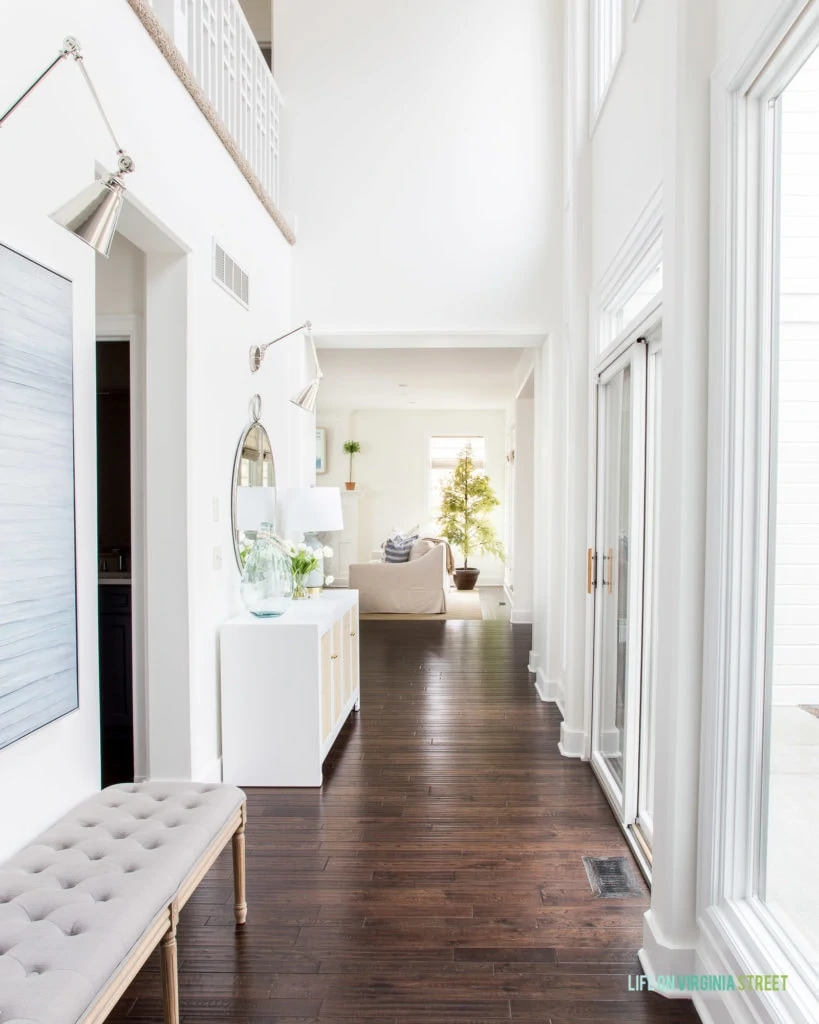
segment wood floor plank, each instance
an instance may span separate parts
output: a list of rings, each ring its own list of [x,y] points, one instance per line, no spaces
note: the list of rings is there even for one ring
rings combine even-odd
[[[490,1024],[503,1020],[559,1024],[693,1024],[699,1019],[689,1003],[629,989],[629,976],[641,973],[637,956],[649,891],[623,901],[593,898],[581,857],[630,854],[588,765],[559,756],[560,714],[538,700],[526,667],[532,631],[504,621],[364,622],[361,627],[362,707],[345,726],[326,763],[323,789],[250,789],[247,834],[248,922],[241,930],[234,926],[230,852],[221,857],[182,913],[179,936],[182,1024],[353,1024]],[[158,960],[152,956],[109,1020],[123,1024],[161,1024]]]

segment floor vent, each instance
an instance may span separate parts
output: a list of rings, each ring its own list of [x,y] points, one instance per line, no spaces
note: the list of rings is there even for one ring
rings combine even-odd
[[[644,895],[644,890],[629,861],[624,857],[604,858],[584,857],[582,858],[593,895],[602,898],[625,898]]]
[[[249,279],[247,274],[226,252],[219,243],[214,240],[213,253],[213,279],[233,296],[244,308],[249,308]]]

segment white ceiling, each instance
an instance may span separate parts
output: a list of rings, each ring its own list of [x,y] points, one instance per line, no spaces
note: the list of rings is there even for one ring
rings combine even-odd
[[[515,371],[523,352],[522,348],[430,348],[414,349],[320,349],[319,357],[324,375],[318,399],[319,410],[394,409],[504,409],[514,397]]]

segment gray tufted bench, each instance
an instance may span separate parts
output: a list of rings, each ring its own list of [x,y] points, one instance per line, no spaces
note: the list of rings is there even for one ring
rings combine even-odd
[[[246,808],[244,792],[230,785],[150,782],[111,787],[83,802],[0,868],[0,1024],[92,1024],[105,1019],[155,947],[161,943],[162,990],[166,1024],[175,1024],[179,1020],[176,941],[177,915],[228,841],[232,839],[236,920],[239,925],[246,920],[244,842]]]

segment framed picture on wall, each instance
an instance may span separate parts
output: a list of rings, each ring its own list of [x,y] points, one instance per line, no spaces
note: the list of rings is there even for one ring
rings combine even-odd
[[[316,452],[315,463],[316,473],[319,474],[327,472],[326,461],[326,428],[316,428]]]
[[[0,523],[0,562],[3,580],[0,590],[0,749],[78,708],[77,622],[75,560],[73,413],[73,341],[72,282],[0,244]]]

